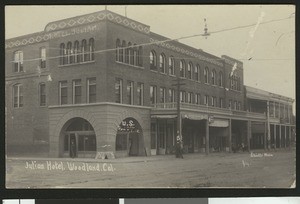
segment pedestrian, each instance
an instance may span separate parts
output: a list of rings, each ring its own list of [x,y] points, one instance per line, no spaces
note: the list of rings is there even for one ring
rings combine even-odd
[[[181,146],[183,146],[182,142],[179,135],[178,137],[177,135],[177,139],[175,148],[176,154],[176,158],[182,158],[183,160],[183,156],[182,151],[183,147]]]

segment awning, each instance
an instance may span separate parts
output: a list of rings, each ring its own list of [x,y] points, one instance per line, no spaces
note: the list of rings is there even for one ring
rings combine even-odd
[[[151,118],[166,119],[178,118],[177,117],[177,115],[151,115]]]
[[[229,121],[228,120],[218,119],[214,119],[212,123],[209,124],[210,127],[228,127],[229,125]]]

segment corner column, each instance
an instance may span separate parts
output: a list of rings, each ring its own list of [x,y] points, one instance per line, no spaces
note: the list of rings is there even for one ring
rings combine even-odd
[[[206,154],[209,154],[209,119],[207,119],[206,122],[206,141],[205,139],[206,143]]]

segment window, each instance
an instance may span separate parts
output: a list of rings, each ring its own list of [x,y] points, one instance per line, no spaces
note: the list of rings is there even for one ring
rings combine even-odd
[[[166,73],[165,66],[166,62],[166,58],[164,54],[162,53],[160,56],[160,72],[162,73]]]
[[[241,102],[238,102],[237,109],[237,110],[241,110]]]
[[[230,109],[232,109],[232,100],[229,100],[228,107]]]
[[[188,103],[192,103],[192,94],[193,93],[189,92],[187,94],[187,101]]]
[[[142,83],[138,83],[137,86],[138,100],[138,105],[144,105],[144,84]]]
[[[205,67],[204,72],[205,83],[208,84],[209,82],[209,71],[208,67]]]
[[[95,103],[96,101],[96,78],[91,78],[87,80],[87,97],[88,95],[87,100],[88,98],[87,102],[90,103]]]
[[[157,98],[157,87],[155,86],[150,86],[150,98],[151,104],[156,104]]]
[[[82,95],[81,88],[81,80],[74,80],[73,83],[73,104],[80,104],[81,102]]]
[[[40,85],[39,83],[39,102],[40,106],[46,106],[46,87],[45,83],[41,83]]]
[[[209,96],[207,95],[205,95],[204,100],[204,105],[208,106],[209,102]]]
[[[122,49],[120,55],[121,53],[121,57],[122,59],[123,57],[122,62],[126,63],[127,61],[126,62],[127,58],[127,54],[128,56],[126,45],[127,47],[126,41],[123,40],[122,43]]]
[[[76,41],[74,43],[74,63],[79,63],[80,62],[79,55],[80,52],[79,47],[79,43],[80,42]]]
[[[223,87],[223,74],[221,71],[219,74],[219,86],[222,87]]]
[[[181,60],[180,63],[180,77],[185,77],[186,73],[185,72],[185,64],[184,60]]]
[[[136,66],[138,65],[138,52],[136,46],[136,44],[134,44],[133,53],[133,58],[132,62],[133,60],[133,65]]]
[[[237,110],[237,101],[234,101],[234,110]]]
[[[86,62],[87,60],[88,54],[87,47],[87,43],[85,39],[83,41],[82,39],[81,52],[81,62]]]
[[[185,99],[186,95],[185,91],[180,91],[180,102],[183,103],[186,101],[186,97]]]
[[[66,52],[65,45],[66,44],[62,43],[60,45],[60,65],[62,65],[66,64],[66,57],[67,53]]]
[[[143,51],[142,46],[139,46],[138,53],[138,66],[141,66],[142,68],[143,64]]]
[[[59,91],[60,98],[59,96],[60,101],[60,105],[63,105],[68,103],[67,96],[68,98],[68,94],[67,94],[68,92],[67,81],[61,81],[60,83],[59,81],[60,89],[60,93]]]
[[[128,43],[127,54],[127,63],[129,64],[133,64],[132,57],[133,55],[132,46],[131,42]]]
[[[115,101],[117,103],[122,103],[122,79],[116,79],[115,82],[115,98],[116,96]]]
[[[40,49],[40,67],[42,68],[46,68],[46,49],[47,48],[43,47],[41,48]]]
[[[188,64],[187,71],[187,77],[188,79],[192,79],[192,70],[193,66],[191,62]]]
[[[194,80],[196,81],[200,81],[200,75],[199,77],[200,71],[200,66],[198,65],[196,65],[194,69]]]
[[[216,71],[214,70],[210,73],[212,74],[211,77],[211,81],[212,85],[216,85]]]
[[[211,105],[212,107],[216,107],[216,101],[217,103],[216,98],[217,97],[212,96]]]
[[[94,38],[90,38],[89,41],[89,59],[87,60],[93,61],[94,59],[94,55],[95,47],[94,49],[95,43],[94,42]]]
[[[123,58],[121,53],[123,52],[122,48],[121,47],[121,43],[119,39],[117,39],[116,44],[116,61],[121,62],[122,62]]]
[[[223,98],[219,98],[219,107],[222,108],[223,108]]]
[[[155,70],[156,72],[157,68],[157,64],[156,53],[152,50],[150,53],[150,70]]]
[[[160,88],[160,103],[165,103],[165,88]]]
[[[73,55],[72,44],[73,43],[69,42],[67,44],[67,62],[65,63],[69,64],[73,63]]]
[[[173,56],[170,56],[169,59],[169,74],[171,75],[175,75],[175,64]]]
[[[175,90],[173,89],[169,89],[169,97],[168,101],[171,103],[175,102]]]
[[[195,94],[195,104],[198,104],[199,106],[200,102],[200,94]]]
[[[14,72],[23,72],[23,52],[21,51],[16,51],[14,54]]]
[[[132,81],[128,81],[127,84],[127,100],[128,104],[133,105],[133,82]]]
[[[16,108],[23,107],[23,88],[22,84],[17,84],[13,86],[13,107]]]

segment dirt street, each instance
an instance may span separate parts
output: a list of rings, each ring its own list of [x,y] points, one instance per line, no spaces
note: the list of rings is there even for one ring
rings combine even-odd
[[[109,160],[75,159],[63,158],[29,158],[19,157],[7,158],[7,163],[6,186],[9,188],[43,188],[82,187],[104,188],[127,187],[133,188],[140,187],[194,187],[198,188],[205,187],[247,187],[288,188],[292,185],[295,178],[295,150],[291,151],[280,150],[276,152],[272,151],[262,152],[253,154],[247,153],[212,153],[208,156],[204,154],[188,154],[184,155],[184,159],[176,159],[174,155],[163,155],[147,157],[132,157]]]

